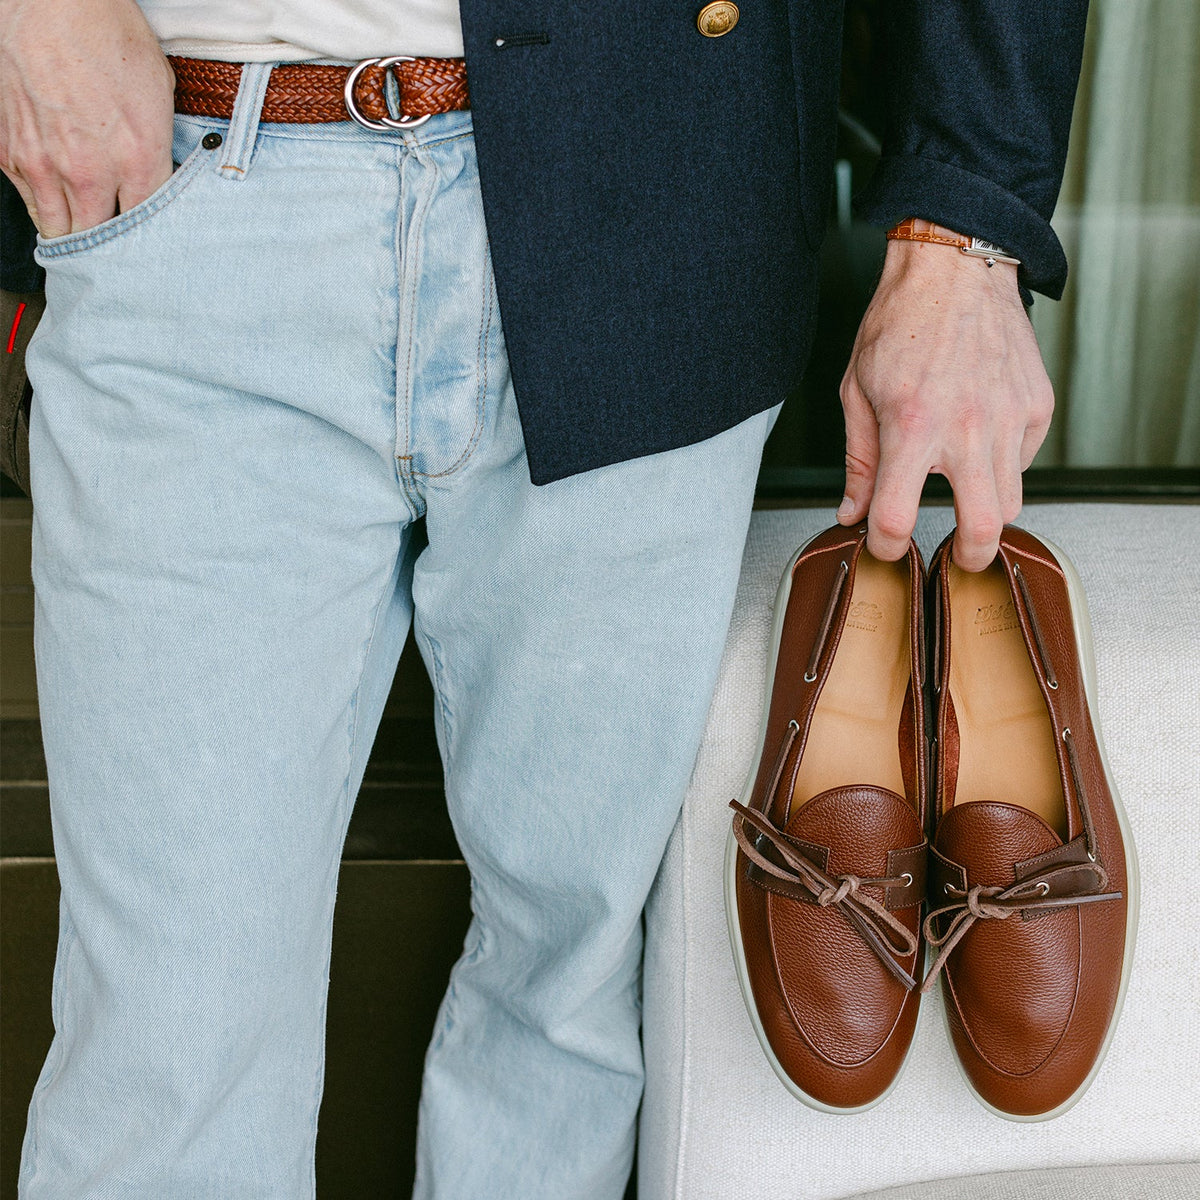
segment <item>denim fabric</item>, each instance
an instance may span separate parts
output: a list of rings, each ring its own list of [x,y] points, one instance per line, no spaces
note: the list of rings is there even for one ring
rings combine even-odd
[[[815,331],[817,252],[829,218],[836,136],[843,0],[792,0],[742,5],[736,28],[716,39],[699,34],[696,4],[657,0],[607,7],[567,0],[460,0],[485,215],[531,477],[539,485],[595,467],[700,441],[777,404],[800,379]],[[1084,0],[891,0],[876,5],[890,71],[884,161],[861,197],[861,212],[876,225],[915,215],[997,242],[1023,259],[1019,285],[1059,297],[1066,278],[1066,257],[1049,222],[1062,177],[1086,16]]]
[[[21,1174],[22,1200],[294,1200],[311,1197],[332,915],[342,837],[410,622],[434,684],[451,819],[473,878],[473,920],[429,1049],[421,1107],[416,1194],[422,1200],[619,1200],[629,1170],[643,1072],[639,1043],[640,911],[677,813],[700,738],[729,619],[761,450],[774,408],[704,442],[532,486],[489,262],[469,113],[446,114],[406,133],[374,133],[352,125],[257,125],[269,64],[246,67],[233,119],[175,118],[173,177],[147,201],[91,230],[38,242],[49,302],[27,357],[37,396],[31,433],[37,669],[63,905],[53,999],[55,1038],[31,1104]],[[424,515],[429,544],[418,552],[409,530]]]

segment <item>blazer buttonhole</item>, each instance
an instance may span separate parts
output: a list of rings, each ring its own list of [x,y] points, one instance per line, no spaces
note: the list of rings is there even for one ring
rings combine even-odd
[[[499,35],[494,38],[493,45],[498,49],[506,49],[534,45],[544,45],[550,42],[549,34],[542,32],[508,35]]]

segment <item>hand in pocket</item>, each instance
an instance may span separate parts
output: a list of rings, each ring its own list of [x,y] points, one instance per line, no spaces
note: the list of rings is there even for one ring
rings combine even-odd
[[[18,189],[41,236],[51,238],[90,229],[143,201],[172,175],[173,102],[174,74],[135,0],[57,0],[52,6],[40,0],[16,0],[4,7],[0,39],[0,167]]]

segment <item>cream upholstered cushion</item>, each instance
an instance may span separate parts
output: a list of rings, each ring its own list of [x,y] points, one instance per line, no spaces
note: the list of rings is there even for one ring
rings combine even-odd
[[[1064,548],[1081,574],[1088,595],[1096,644],[1100,726],[1138,846],[1142,881],[1140,932],[1124,1014],[1096,1083],[1072,1110],[1052,1122],[1024,1124],[1000,1120],[978,1105],[957,1073],[936,990],[927,998],[906,1070],[891,1097],[864,1115],[819,1114],[794,1100],[775,1078],[751,1029],[732,967],[722,895],[722,861],[730,817],[727,802],[739,792],[754,754],[765,681],[771,608],[780,575],[797,546],[832,521],[830,510],[770,510],[754,515],[722,671],[690,789],[647,909],[644,1030],[647,1078],[639,1151],[639,1200],[725,1200],[756,1194],[779,1200],[831,1200],[886,1187],[981,1173],[1113,1163],[1186,1162],[1200,1158],[1200,920],[1196,871],[1200,856],[1200,507],[1184,505],[1057,504],[1028,506],[1018,523]],[[927,557],[953,522],[950,508],[922,512],[916,539]],[[923,1195],[911,1186],[898,1195]]]
[[[1053,1168],[954,1178],[916,1185],[904,1185],[851,1198],[855,1200],[1195,1200],[1200,1194],[1200,1163],[1167,1164],[1115,1165],[1104,1167]]]

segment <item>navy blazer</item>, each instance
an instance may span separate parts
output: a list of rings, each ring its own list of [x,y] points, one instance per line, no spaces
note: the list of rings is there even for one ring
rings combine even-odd
[[[739,0],[739,23],[723,37],[704,37],[696,25],[704,0],[657,0],[599,5],[572,0],[460,0],[483,199],[502,321],[533,483],[544,484],[594,467],[697,442],[781,401],[803,372],[814,326],[815,259],[825,228],[832,183],[843,0]],[[997,242],[1022,258],[1021,282],[1057,298],[1066,279],[1066,261],[1049,221],[1061,183],[1072,103],[1082,52],[1087,0],[886,0],[890,118],[880,167],[859,202],[864,217],[883,226],[914,215]]]
[[[781,401],[803,373],[813,329],[817,253],[825,227],[833,171],[843,0],[740,0],[740,21],[727,35],[707,39],[696,27],[703,0],[648,0],[600,5],[576,0],[460,0],[484,206],[506,342],[533,483],[544,484],[591,468],[699,441]],[[1021,282],[1057,298],[1066,279],[1066,258],[1048,222],[1061,183],[1072,102],[1081,56],[1087,0],[882,0],[888,42],[890,123],[879,168],[859,203],[863,216],[883,226],[914,215],[992,240],[1022,258]],[[11,291],[35,290],[41,274],[32,260],[33,228],[15,191],[4,178],[5,223],[2,283]]]

